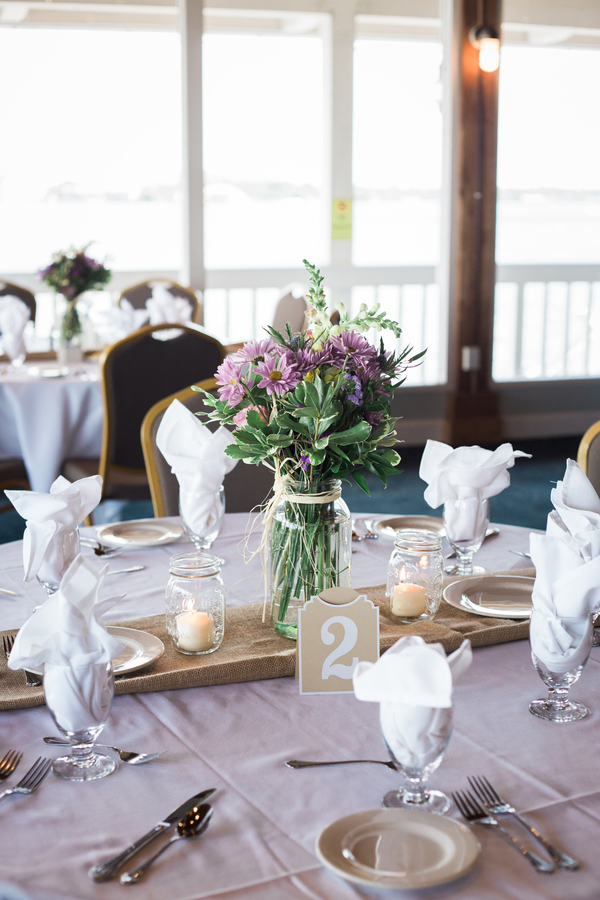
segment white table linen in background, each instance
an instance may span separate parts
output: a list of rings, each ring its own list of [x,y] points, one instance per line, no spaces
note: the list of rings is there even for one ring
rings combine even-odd
[[[96,362],[71,365],[70,375],[60,378],[31,377],[25,370],[0,376],[0,459],[23,458],[33,491],[47,492],[59,473],[65,458],[76,457],[99,458],[100,452],[103,412]],[[35,363],[44,369],[55,367],[56,363],[42,363]]]
[[[527,640],[474,650],[474,662],[455,687],[454,732],[442,765],[430,780],[445,793],[466,787],[467,774],[484,774],[530,815],[543,833],[585,862],[580,871],[540,875],[498,836],[481,828],[473,828],[484,849],[473,872],[446,887],[403,893],[369,891],[338,879],[322,867],[314,855],[315,836],[334,819],[360,810],[378,808],[384,793],[400,785],[401,777],[380,766],[363,766],[293,771],[282,765],[286,759],[385,758],[376,704],[362,703],[350,695],[300,696],[294,678],[115,697],[102,739],[130,750],[169,750],[161,760],[136,769],[122,765],[114,775],[91,784],[70,784],[51,776],[32,797],[7,799],[0,806],[0,879],[20,887],[31,900],[122,900],[127,890],[116,881],[94,885],[85,874],[89,866],[121,850],[195,791],[215,786],[213,821],[204,838],[169,849],[137,890],[147,900],[178,900],[214,897],[223,900],[353,900],[367,896],[469,900],[598,900],[600,873],[597,845],[600,820],[597,762],[600,739],[600,650],[595,650],[572,696],[592,707],[592,717],[571,727],[542,722],[529,715],[528,702],[544,693],[532,664]],[[184,540],[178,545],[128,552],[110,561],[111,569],[140,562],[152,568],[110,580],[106,590],[128,592],[114,618],[163,612],[169,555],[192,544]],[[214,548],[226,561],[223,573],[230,606],[261,599],[258,560],[246,570],[237,552],[248,517],[228,514]],[[54,733],[49,713],[43,708],[0,713],[0,751],[12,746],[26,750],[22,770],[42,753],[55,754],[41,743],[41,736]],[[23,585],[20,542],[0,547],[0,585],[23,592],[21,599],[0,598],[2,628],[19,625],[43,595],[39,585]],[[392,543],[382,538],[353,545],[353,585],[383,584]],[[488,540],[476,558],[490,570],[522,566],[508,548],[526,550],[529,531],[503,525],[500,537]]]

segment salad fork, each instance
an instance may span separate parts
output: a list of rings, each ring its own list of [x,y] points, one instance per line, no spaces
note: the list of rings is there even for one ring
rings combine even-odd
[[[504,800],[500,796],[485,777],[468,776],[468,780],[474,792],[484,807],[494,814],[501,815],[511,815],[525,827],[548,852],[559,867],[572,870],[577,869],[580,865],[578,861],[556,848],[519,814],[515,808]]]
[[[20,761],[23,754],[14,750],[9,750],[0,760],[0,781],[4,781],[14,772]]]
[[[52,765],[52,760],[40,757],[36,761],[30,768],[21,780],[15,787],[7,789],[0,794],[0,801],[10,794],[18,793],[19,794],[30,794],[34,792],[49,773]]]
[[[461,814],[467,821],[495,828],[501,834],[532,864],[537,871],[544,873],[551,873],[555,870],[553,864],[545,861],[532,852],[521,846],[515,838],[499,824],[497,820],[486,810],[480,806],[473,796],[467,791],[458,791],[452,794],[455,803]]]

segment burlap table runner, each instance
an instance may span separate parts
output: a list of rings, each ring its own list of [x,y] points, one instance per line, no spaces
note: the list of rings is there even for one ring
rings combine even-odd
[[[116,677],[115,693],[120,694],[169,690],[219,684],[260,680],[294,675],[296,643],[277,635],[269,621],[262,623],[262,603],[256,603],[227,610],[226,636],[222,647],[213,654],[200,657],[183,656],[175,651],[167,634],[164,615],[119,622],[120,626],[140,629],[156,635],[165,644],[165,652],[154,664],[138,673]],[[434,621],[407,626],[393,624],[387,612],[384,586],[356,588],[380,607],[380,648],[383,653],[402,635],[418,634],[427,642],[441,642],[447,653],[456,650],[467,636],[475,647],[526,639],[529,633],[529,621],[488,618],[470,614],[443,602]],[[9,670],[3,658],[0,664],[0,710],[38,706],[44,704],[43,688],[26,687],[24,672]],[[497,574],[535,575],[532,568]],[[446,584],[458,579],[448,578]]]

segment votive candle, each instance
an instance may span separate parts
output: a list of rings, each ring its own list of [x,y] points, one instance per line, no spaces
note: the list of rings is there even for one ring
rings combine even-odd
[[[215,642],[214,623],[212,615],[196,610],[192,610],[177,616],[176,623],[177,642],[181,650],[192,652],[200,652],[209,650]]]
[[[406,617],[418,617],[426,612],[426,590],[423,586],[408,582],[402,582],[394,585],[392,595],[392,603],[391,610],[394,615]]]

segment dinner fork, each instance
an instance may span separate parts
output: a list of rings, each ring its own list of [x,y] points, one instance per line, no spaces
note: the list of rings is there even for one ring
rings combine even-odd
[[[3,643],[3,649],[6,660],[8,661],[14,644],[15,637],[12,635],[4,635],[2,639]],[[33,686],[37,687],[42,685],[42,679],[38,676],[28,670],[24,670],[25,672],[27,686]]]
[[[541,873],[550,873],[555,871],[553,864],[545,861],[532,852],[521,846],[515,838],[499,824],[497,820],[482,807],[468,791],[458,791],[452,794],[453,799],[461,814],[467,821],[495,828]]]
[[[112,547],[105,545],[98,541],[87,536],[80,536],[80,544],[87,548],[92,549],[95,554],[100,557],[104,556],[111,557],[122,553],[123,548],[119,547]]]
[[[30,794],[34,792],[49,773],[52,765],[52,760],[40,757],[36,761],[17,785],[4,791],[0,795],[0,801],[7,796],[14,793],[25,794]]]
[[[9,750],[0,760],[0,781],[6,780],[16,769],[21,759],[23,754],[14,750]]]
[[[494,814],[501,815],[511,815],[525,827],[548,852],[559,867],[567,869],[577,869],[580,865],[578,861],[556,848],[519,814],[515,808],[504,800],[500,796],[485,777],[468,776],[468,780],[474,792],[484,807]]]

